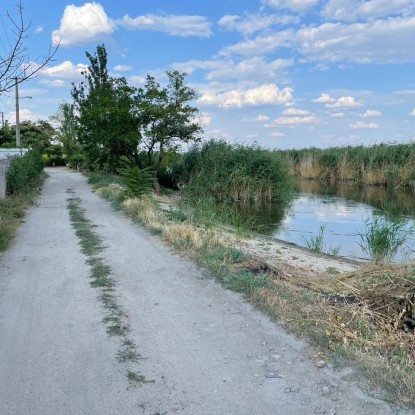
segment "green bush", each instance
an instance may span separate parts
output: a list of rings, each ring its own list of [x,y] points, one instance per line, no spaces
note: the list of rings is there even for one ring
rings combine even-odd
[[[154,178],[153,180],[154,172],[151,168],[147,168],[141,169],[137,166],[129,167],[120,170],[120,179],[122,184],[126,187],[128,196],[133,197],[140,197],[147,193],[151,192],[153,186]]]
[[[42,158],[39,152],[32,150],[22,156],[15,156],[12,160],[6,176],[7,184],[7,194],[13,194],[28,188],[38,179],[43,168],[42,163]]]

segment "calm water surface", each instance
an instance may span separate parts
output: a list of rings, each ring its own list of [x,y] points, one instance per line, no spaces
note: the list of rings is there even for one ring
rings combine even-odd
[[[295,192],[290,202],[284,207],[275,205],[262,211],[257,214],[257,221],[261,225],[262,231],[276,238],[291,242],[301,246],[306,246],[306,240],[318,234],[321,225],[325,226],[324,236],[325,246],[324,252],[332,253],[338,251],[337,255],[348,258],[367,259],[359,244],[360,238],[358,233],[365,231],[365,221],[374,215],[378,215],[392,221],[403,220],[407,228],[415,225],[415,196],[412,192],[392,191],[379,187],[359,187],[349,184],[334,186],[312,181],[299,181]],[[415,247],[413,241],[396,257],[395,261],[415,258]]]

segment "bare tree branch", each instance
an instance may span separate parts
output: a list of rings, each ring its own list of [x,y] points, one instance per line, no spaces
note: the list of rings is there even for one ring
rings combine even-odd
[[[36,74],[50,62],[52,61],[59,47],[59,43],[54,46],[50,45],[47,54],[43,56],[39,56],[33,60],[29,61],[29,53],[24,44],[24,40],[28,37],[27,33],[31,25],[30,23],[26,24],[24,20],[23,7],[22,0],[19,0],[17,6],[18,18],[13,18],[8,12],[7,15],[11,23],[11,31],[14,36],[13,41],[8,52],[6,51],[4,55],[0,55],[0,93],[5,92],[12,88],[16,83],[20,83],[36,76]]]

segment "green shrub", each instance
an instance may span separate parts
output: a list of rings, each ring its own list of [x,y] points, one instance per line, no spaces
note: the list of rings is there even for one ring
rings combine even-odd
[[[123,185],[126,187],[128,196],[135,197],[140,197],[145,194],[151,192],[153,186],[154,178],[154,172],[149,168],[140,169],[137,165],[132,167],[128,167],[120,170],[120,179]]]
[[[32,150],[20,157],[18,156],[13,158],[12,160],[6,176],[7,184],[7,193],[10,195],[28,188],[38,179],[43,168],[42,163],[42,158],[39,152]]]

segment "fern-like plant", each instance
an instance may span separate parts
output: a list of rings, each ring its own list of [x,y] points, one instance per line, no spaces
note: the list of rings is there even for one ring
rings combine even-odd
[[[154,176],[154,172],[151,167],[140,169],[137,165],[132,167],[126,167],[120,171],[120,177],[121,183],[125,186],[126,190],[128,196],[133,197],[140,197],[151,192],[153,186]]]

